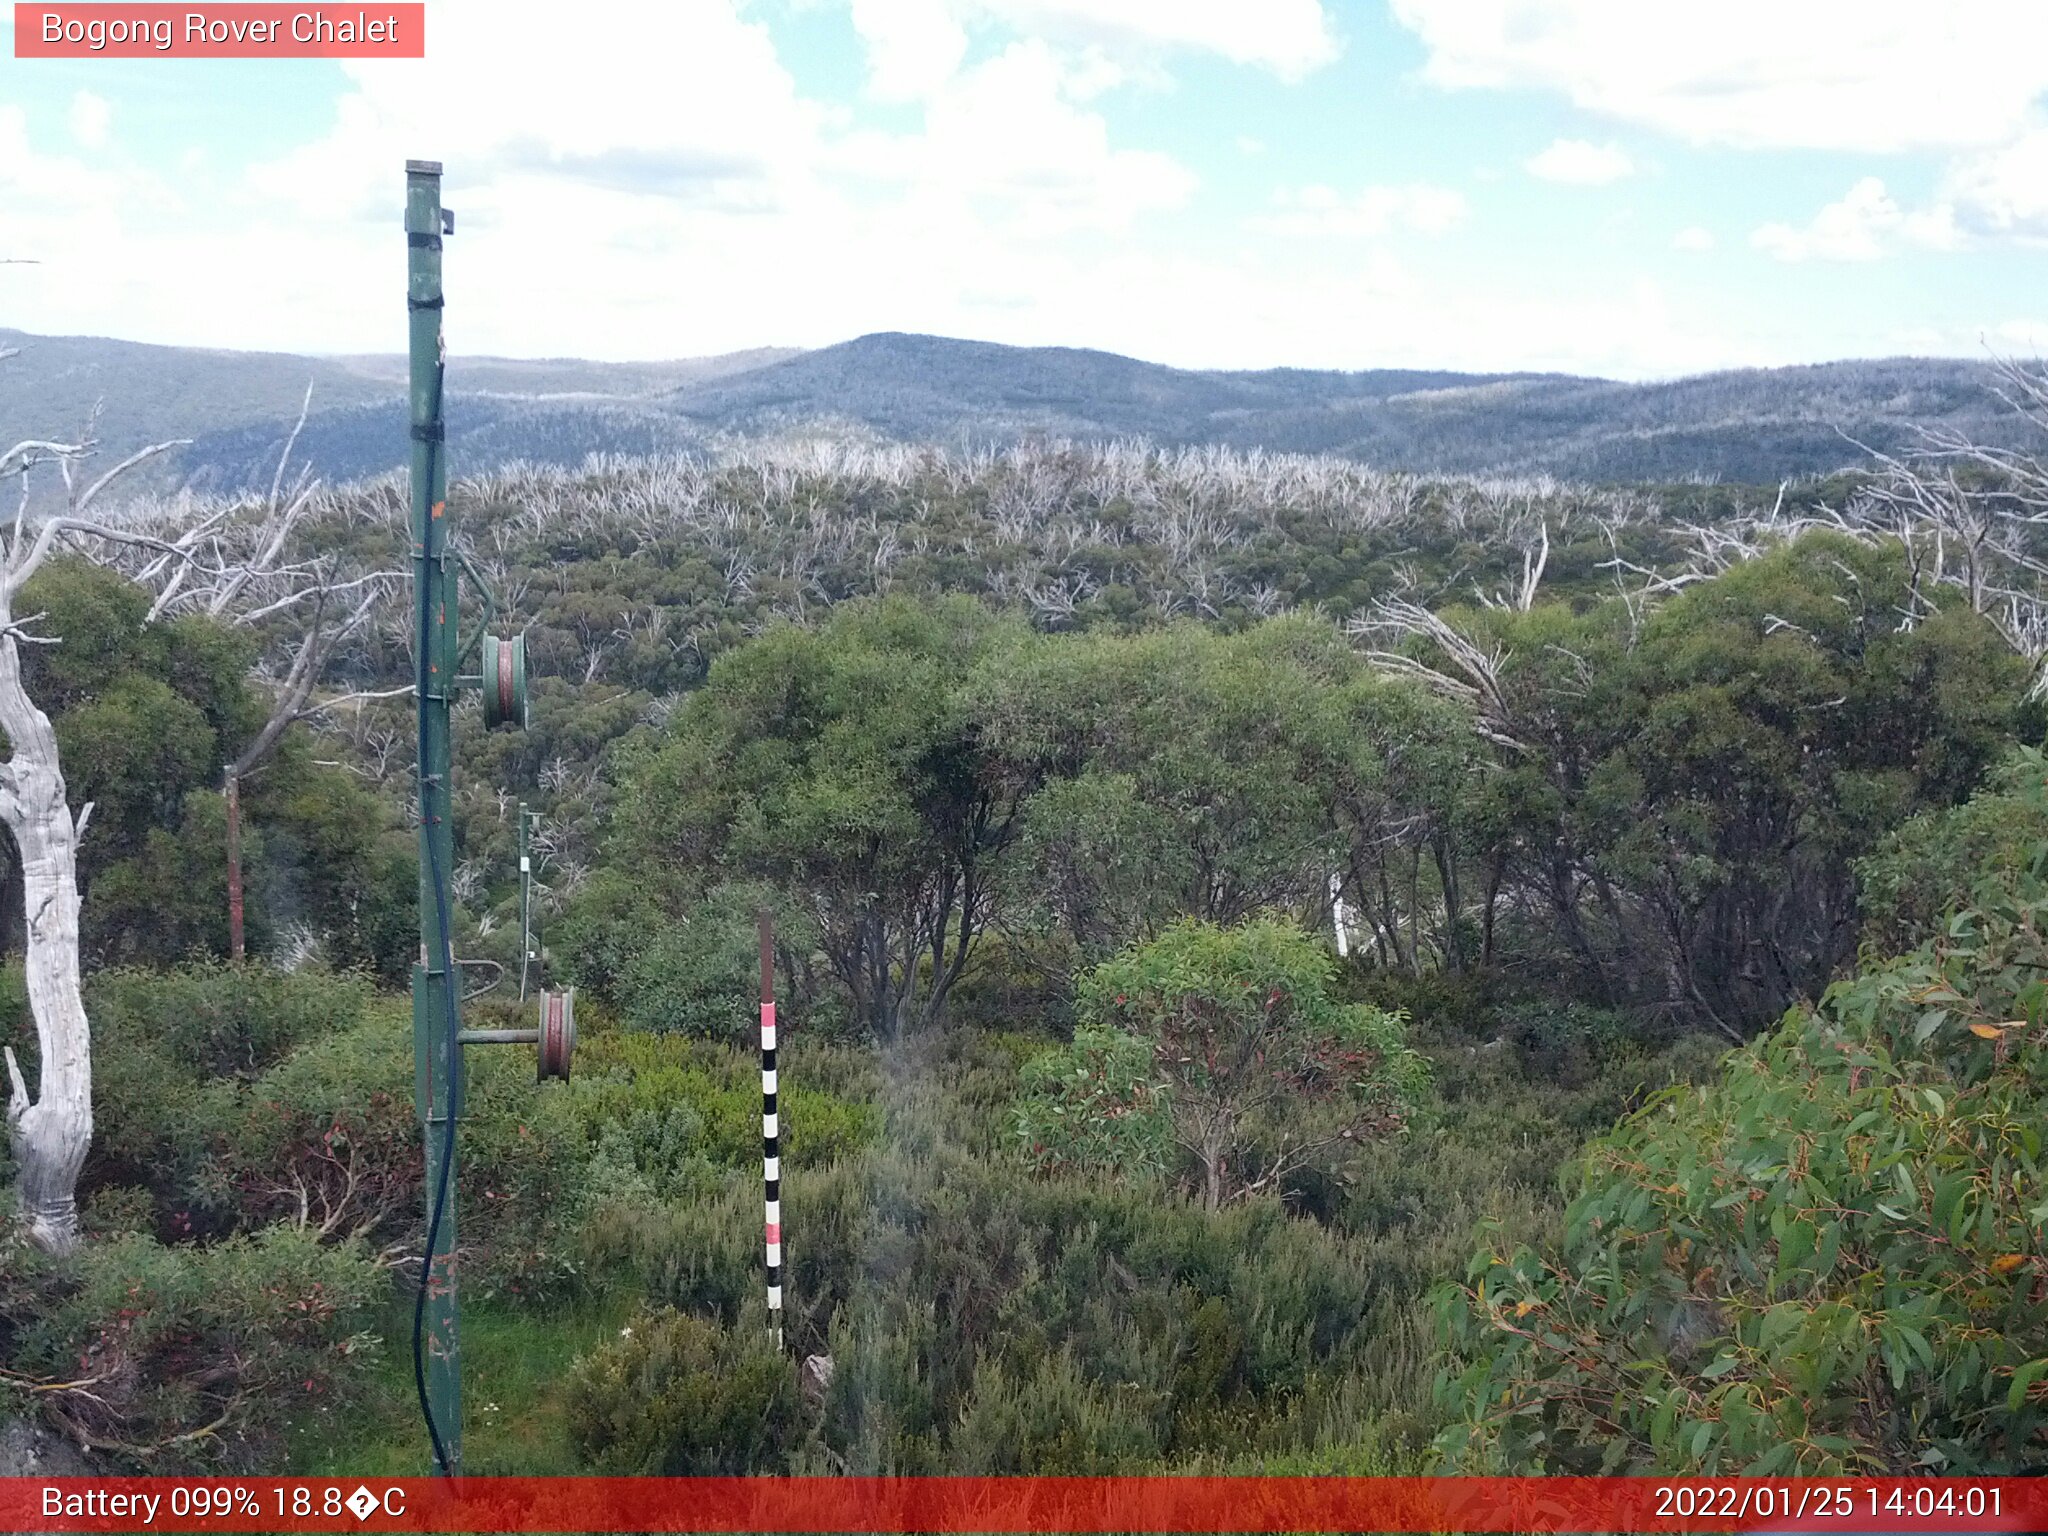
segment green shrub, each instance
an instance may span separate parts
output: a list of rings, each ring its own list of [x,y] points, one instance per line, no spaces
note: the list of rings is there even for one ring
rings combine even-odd
[[[731,1179],[692,1191],[693,1198],[657,1198],[645,1190],[602,1187],[591,1201],[579,1233],[578,1247],[590,1271],[620,1286],[628,1282],[651,1302],[730,1321],[738,1318],[748,1302],[761,1294],[764,1282],[760,1182]]]
[[[1164,1086],[1154,1066],[1152,1044],[1134,1034],[1083,1028],[1068,1047],[1037,1056],[1021,1069],[1022,1094],[1015,1112],[1016,1131],[1027,1161],[1040,1172],[1055,1173],[1083,1169],[1107,1169],[1140,1178],[1165,1172],[1172,1154],[1172,1122],[1164,1103]]]
[[[415,1216],[419,1200],[423,1149],[411,1095],[411,1044],[397,1017],[386,1015],[307,1044],[275,1066],[243,1083],[218,1083],[198,1097],[188,1123],[203,1136],[187,1185],[195,1206],[226,1226],[244,1230],[283,1220],[326,1237],[388,1238]]]
[[[794,1364],[777,1351],[759,1313],[740,1326],[725,1326],[663,1308],[637,1314],[618,1337],[578,1363],[567,1390],[571,1431],[579,1453],[594,1470],[613,1474],[673,1476],[783,1471],[810,1418],[797,1384]]]
[[[1124,1070],[1119,1091],[1106,1092],[1088,1108],[1099,1120],[1122,1119],[1157,1102],[1172,1125],[1172,1138],[1194,1161],[1196,1187],[1210,1209],[1256,1193],[1285,1193],[1289,1180],[1321,1159],[1342,1159],[1362,1141],[1398,1131],[1421,1104],[1429,1079],[1426,1060],[1406,1045],[1403,1018],[1368,1005],[1343,1002],[1334,992],[1335,964],[1320,943],[1287,924],[1262,920],[1227,929],[1193,920],[1175,924],[1154,940],[1092,970],[1076,984],[1080,1017],[1102,1028],[1128,1032],[1150,1051],[1156,1084],[1137,1102],[1137,1073]]]
[[[210,962],[163,971],[117,970],[97,973],[90,980],[87,998],[98,1048],[107,1055],[146,1043],[195,1079],[251,1074],[275,1063],[296,1046],[340,1033],[360,1020],[370,994],[363,978],[310,970],[287,972],[256,964],[232,966]]]
[[[963,1475],[1108,1476],[1150,1464],[1160,1449],[1150,1430],[1151,1404],[1140,1389],[1107,1386],[1089,1377],[1068,1353],[1061,1352],[1021,1377],[995,1362],[978,1371],[954,1433],[955,1465]]]
[[[87,1192],[109,1182],[146,1187],[155,1191],[170,1226],[181,1231],[172,1215],[189,1211],[195,1180],[211,1173],[212,1190],[199,1192],[202,1205],[218,1206],[221,1170],[208,1167],[230,1122],[240,1120],[241,1087],[277,1066],[301,1046],[317,1047],[350,1034],[363,1019],[369,993],[361,979],[315,971],[283,973],[259,964],[235,966],[207,963],[166,971],[119,970],[95,974],[86,983],[86,1002],[93,1033],[95,1136],[81,1184]],[[268,1211],[253,1215],[252,1225],[271,1219]]]
[[[1454,1035],[1490,1037],[1497,1026],[1497,1011],[1504,999],[1501,979],[1490,971],[1429,969],[1417,974],[1371,966],[1364,951],[1355,951],[1350,963],[1339,972],[1338,985],[1341,994],[1408,1017],[1416,1028]]]
[[[368,1330],[386,1283],[384,1275],[356,1245],[323,1246],[307,1234],[279,1227],[207,1247],[160,1245],[136,1233],[105,1238],[60,1261],[13,1243],[0,1259],[0,1309],[9,1369],[27,1381],[85,1383],[31,1394],[29,1399],[72,1439],[83,1439],[121,1463],[161,1470],[202,1466],[225,1470],[267,1470],[279,1465],[294,1432],[317,1433],[348,1405],[379,1342]]]
[[[574,1098],[591,1137],[623,1137],[636,1164],[657,1178],[673,1173],[682,1160],[699,1157],[721,1167],[759,1166],[761,1100],[757,1053],[682,1039],[620,1030],[579,1045]],[[845,1072],[831,1046],[792,1048],[779,1097],[785,1159],[792,1164],[822,1163],[853,1152],[873,1139],[880,1124],[876,1108],[811,1085],[811,1063],[822,1077]]]
[[[1448,1343],[1472,1362],[1445,1382],[1446,1403],[1461,1417],[1442,1444],[1456,1465],[1556,1471],[1977,1474],[2039,1471],[2048,1410],[2048,1263],[2039,1236],[2048,1205],[2039,1131],[2048,1085],[2048,889],[2034,876],[2000,877],[1933,942],[1829,989],[1818,1010],[1796,1010],[1769,1036],[1730,1058],[1718,1083],[1665,1093],[1594,1149],[1556,1250],[1490,1244],[1439,1300]]]
[[[757,915],[764,904],[776,906],[766,888],[745,884],[720,884],[688,904],[683,917],[664,907],[648,884],[616,870],[601,871],[579,891],[554,938],[570,976],[616,1005],[628,1029],[682,1034],[729,1043],[747,1043],[756,1033],[760,992]],[[779,942],[807,953],[809,927],[793,914],[777,912]]]
[[[307,1044],[246,1082],[218,1084],[195,1098],[185,1126],[200,1148],[182,1188],[188,1199],[164,1222],[172,1236],[251,1229],[277,1220],[301,1227],[327,1241],[357,1236],[378,1247],[413,1240],[423,1219],[423,1141],[413,1102],[413,1055],[408,1018],[394,1007],[379,1009],[355,1027]],[[570,1230],[583,1197],[578,1172],[589,1151],[567,1084],[535,1085],[531,1054],[520,1048],[481,1048],[468,1052],[461,1153],[461,1217],[468,1278],[481,1295],[557,1293],[576,1278]],[[502,1023],[479,1012],[471,1023]]]
[[[2034,867],[2048,838],[2048,759],[2038,747],[2018,748],[1965,804],[1917,815],[1888,836],[1874,853],[1856,864],[1866,941],[1886,955],[1910,948],[1938,934],[1949,913],[1968,905],[1975,890],[1988,878],[2010,892]]]

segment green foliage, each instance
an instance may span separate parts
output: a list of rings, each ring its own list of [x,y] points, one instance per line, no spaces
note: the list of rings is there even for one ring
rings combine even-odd
[[[751,1328],[737,1331],[667,1309],[637,1314],[615,1339],[580,1362],[570,1385],[569,1404],[577,1447],[594,1470],[617,1475],[725,1475],[781,1471],[808,1418],[797,1384],[794,1364],[776,1350],[764,1322],[756,1317]]]
[[[2048,839],[2038,756],[1953,813],[2014,722],[2020,671],[1988,625],[1956,607],[1899,628],[1906,578],[1894,550],[1837,539],[1802,539],[1641,613],[1604,600],[1612,555],[1668,563],[1673,538],[1651,520],[1551,522],[1556,603],[1453,616],[1499,664],[1495,750],[1457,694],[1387,681],[1339,625],[1288,603],[1353,613],[1411,566],[1423,584],[1511,579],[1519,525],[1446,482],[1276,480],[1074,454],[864,476],[679,468],[678,495],[721,497],[741,557],[590,513],[552,519],[536,558],[517,477],[475,491],[533,592],[536,653],[617,681],[543,681],[537,732],[460,735],[465,953],[506,954],[513,789],[538,778],[566,911],[548,914],[554,962],[587,990],[577,1081],[535,1088],[527,1052],[474,1052],[463,1136],[467,1293],[517,1319],[609,1320],[550,1413],[589,1468],[625,1471],[1410,1470],[1417,1443],[1456,1417],[1446,1448],[1475,1465],[1681,1470],[2022,1467],[2040,1411],[2034,1040],[2035,843]],[[299,1302],[416,1242],[422,1203],[406,1015],[355,981],[247,968],[95,976],[99,1136],[86,1179],[87,1258],[154,1277],[131,1390],[97,1432],[148,1439],[230,1405],[248,1438],[301,1423],[292,1373],[325,1335],[278,1326],[277,1353],[202,1308],[198,1285],[235,1297],[239,1265]],[[87,845],[89,953],[152,965],[225,944],[220,762],[253,719],[242,639],[212,625],[143,626],[135,592],[70,565],[47,573],[69,652],[30,658],[97,812]],[[291,744],[245,790],[253,936],[399,983],[415,948],[403,785],[359,722],[343,777]],[[785,1255],[792,1341],[839,1364],[813,1405],[762,1339],[753,911],[777,907],[784,1008]],[[1717,1020],[1737,1035],[1837,974],[1859,917],[1855,872],[1879,943],[1931,942],[1790,1021],[1705,1092],[1659,1097],[1601,1149],[1567,1220],[1550,1186],[1587,1137],[1709,1065],[1672,1020]],[[0,1295],[9,1369],[50,1372],[112,1290]],[[1468,1291],[1444,1302],[1458,1369],[1438,1404],[1423,1293],[1462,1264],[1479,1221],[1499,1230]],[[836,555],[796,558],[799,496],[862,519]],[[1228,577],[1207,625],[1160,623],[1205,561]],[[1339,972],[1323,948],[1335,872],[1364,961]],[[1033,592],[1047,634],[953,589]],[[1071,606],[1047,605],[1036,561],[1058,536]],[[0,1030],[28,1045],[19,1001],[0,995]],[[846,603],[885,570],[899,596]],[[487,999],[471,1024],[530,1021]],[[1193,1172],[1193,1202],[1151,1174]],[[1998,894],[1967,900],[1988,862]]]
[[[629,759],[617,831],[620,859],[649,867],[709,868],[774,886],[793,907],[816,914],[819,943],[863,1024],[886,1038],[914,1019],[936,1018],[986,916],[987,863],[1007,839],[1019,792],[984,759],[967,727],[960,680],[981,656],[1015,641],[1016,628],[970,600],[925,605],[891,601],[842,605],[816,632],[784,624],[718,662],[706,684],[679,711],[666,739]]]
[[[1279,1193],[1308,1161],[1396,1131],[1416,1108],[1429,1080],[1426,1062],[1405,1044],[1402,1018],[1367,1005],[1341,1002],[1333,990],[1335,963],[1320,945],[1289,925],[1262,919],[1228,929],[1194,921],[1178,922],[1155,940],[1089,972],[1076,986],[1080,1014],[1105,1029],[1127,1031],[1150,1051],[1156,1083],[1139,1094],[1134,1062],[1121,1085],[1094,1096],[1088,1108],[1103,1119],[1161,1106],[1175,1142],[1195,1160],[1203,1199],[1210,1208],[1256,1192]]]
[[[1038,1055],[1023,1066],[1016,1129],[1030,1163],[1044,1173],[1104,1168],[1134,1179],[1166,1171],[1172,1152],[1172,1123],[1154,1065],[1152,1043],[1139,1036],[1112,1030],[1083,1028],[1066,1048]]]
[[[268,1470],[302,1437],[316,1437],[346,1408],[380,1342],[369,1330],[385,1279],[364,1253],[352,1246],[321,1246],[311,1236],[279,1227],[208,1247],[163,1247],[141,1234],[115,1236],[89,1244],[72,1260],[54,1260],[14,1241],[0,1255],[0,1322],[8,1367],[18,1382],[83,1383],[35,1394],[43,1410],[117,1463],[162,1471],[185,1467],[225,1471]]]
[[[607,869],[580,890],[558,932],[557,944],[572,978],[591,985],[615,1003],[624,1022],[637,1030],[672,1032],[741,1044],[757,1036],[759,985],[757,913],[770,902],[768,892],[757,886],[718,885],[680,914],[670,914],[643,883]],[[809,925],[778,914],[778,943],[783,949],[809,953],[812,935]]]
[[[954,1435],[959,1471],[966,1475],[1109,1476],[1151,1464],[1160,1450],[1151,1422],[1153,1405],[1142,1390],[1108,1385],[1090,1377],[1068,1353],[1060,1352],[1020,1377],[996,1363],[978,1371]]]
[[[1988,878],[2007,891],[2032,869],[2040,846],[2048,840],[2048,760],[2038,748],[2022,747],[2001,763],[1982,788],[1961,806],[1924,812],[1903,824],[1857,866],[1867,942],[1884,954],[1910,948],[1941,932],[1950,914],[1966,906],[1975,890]]]
[[[203,962],[167,971],[115,970],[98,972],[91,980],[88,1000],[98,1042],[111,1054],[155,1049],[195,1080],[246,1074],[274,1065],[296,1047],[338,1034],[359,1020],[369,1000],[369,989],[360,978],[313,970],[287,972],[260,965],[232,966]]]
[[[2048,1347],[2038,1232],[2048,1205],[2040,1148],[2048,958],[2039,930],[2048,888],[2029,872],[2013,894],[1995,886],[1914,953],[1843,982],[1736,1057],[1711,1089],[1663,1095],[1595,1149],[1555,1254],[1491,1244],[1441,1301],[1450,1343],[1473,1363],[1445,1385],[1463,1420],[1444,1448],[1460,1464],[1556,1470],[1993,1473],[2037,1468],[2048,1386],[2035,1387]]]
[[[86,1000],[94,1033],[96,1136],[86,1174],[88,1184],[109,1181],[147,1185],[158,1190],[169,1206],[180,1205],[186,1181],[208,1156],[206,1115],[301,1046],[326,1041],[355,1027],[369,996],[361,981],[317,971],[283,973],[261,965],[228,966],[204,963],[160,973],[129,969],[100,972],[88,982]],[[24,1017],[16,1049],[34,1036]]]
[[[1989,623],[1954,600],[1907,627],[1896,616],[1912,603],[1910,573],[1898,547],[1812,533],[1692,586],[1640,618],[1618,600],[1578,614],[1555,602],[1524,613],[1472,615],[1475,644],[1502,652],[1496,712],[1522,749],[1509,755],[1502,795],[1506,819],[1489,854],[1513,882],[1543,900],[1543,926],[1516,939],[1528,965],[1574,972],[1567,984],[1589,1002],[1679,1008],[1739,1039],[1822,987],[1854,950],[1856,861],[1908,816],[1958,801],[2002,747],[2018,716],[2026,669]]]
[[[601,1144],[630,1146],[630,1159],[642,1172],[657,1178],[673,1174],[686,1162],[698,1158],[720,1167],[754,1167],[760,1158],[761,1094],[756,1052],[704,1045],[685,1040],[618,1031],[578,1045],[578,1080],[570,1085],[580,1119]],[[793,1163],[823,1163],[856,1150],[876,1138],[880,1117],[874,1106],[821,1089],[811,1068],[829,1063],[842,1052],[828,1044],[790,1046],[787,1079],[779,1095],[785,1157]]]
[[[1419,1283],[1394,1267],[1402,1256],[1456,1245],[1475,1207],[1459,1204],[1446,1233],[1344,1238],[1262,1200],[1215,1213],[1117,1175],[1036,1179],[1008,1155],[999,1120],[1016,1100],[1020,1073],[1045,1053],[1023,1042],[951,1036],[919,1072],[875,1084],[888,1106],[890,1137],[834,1164],[785,1168],[785,1276],[791,1356],[829,1351],[836,1371],[817,1420],[788,1463],[794,1470],[891,1471],[1154,1469],[1258,1451],[1278,1455],[1353,1442],[1397,1407],[1389,1444],[1426,1428],[1427,1341],[1411,1319]],[[661,1188],[617,1188],[593,1212],[582,1237],[591,1267],[627,1290],[750,1340],[759,1326],[758,1180],[751,1170],[682,1172]],[[1462,1193],[1490,1215],[1501,1211],[1477,1181]]]
[[[18,599],[59,644],[25,648],[22,678],[29,694],[52,719],[72,804],[93,803],[91,832],[78,849],[85,956],[104,964],[166,964],[228,950],[223,765],[240,752],[263,722],[267,705],[249,680],[255,651],[247,636],[199,615],[148,624],[149,594],[118,573],[83,560],[58,559],[40,569]],[[413,899],[370,876],[380,834],[398,815],[335,768],[315,765],[302,745],[288,743],[243,789],[249,947],[260,954],[295,921],[332,938],[328,957],[341,965],[368,963],[392,976],[388,944],[369,940],[375,902]],[[15,940],[21,931],[20,877],[12,842],[0,847],[0,934]]]
[[[410,1042],[389,1013],[311,1040],[280,1062],[240,1082],[197,1086],[181,1129],[182,1188],[192,1211],[223,1227],[245,1229],[273,1221],[289,1221],[326,1240],[354,1237],[390,1242],[414,1215],[420,1198],[420,1131],[412,1106]],[[172,1227],[187,1232],[191,1214]]]

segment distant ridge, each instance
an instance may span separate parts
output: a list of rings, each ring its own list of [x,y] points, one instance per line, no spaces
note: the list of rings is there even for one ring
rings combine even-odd
[[[1731,371],[1645,385],[1556,374],[1393,370],[1182,370],[1092,349],[1018,347],[905,333],[878,333],[812,351],[773,349],[659,363],[450,358],[450,449],[459,473],[479,472],[516,459],[574,465],[592,453],[676,452],[742,436],[801,434],[972,447],[1037,438],[1145,438],[1169,446],[1200,444],[1339,455],[1398,470],[1552,475],[1607,483],[1707,479],[1759,484],[1831,471],[1861,458],[1850,439],[1894,449],[1934,425],[2009,444],[2017,427],[1993,392],[1990,366],[1963,360],[1903,358]],[[197,440],[163,468],[162,483],[225,491],[264,483],[309,380],[315,402],[298,450],[332,482],[395,469],[403,460],[402,357],[315,357],[161,346],[0,330],[0,344],[22,352],[0,366],[0,417],[43,431],[73,430],[100,398],[104,447],[110,455],[164,436]]]
[[[800,424],[825,410],[895,439],[1006,441],[1025,435],[1076,437],[1142,437],[1173,444],[1226,440],[1239,422],[1254,434],[1275,415],[1386,400],[1391,395],[1505,381],[1568,381],[1563,375],[1481,374],[1394,370],[1351,373],[1282,369],[1226,372],[1175,369],[1108,352],[1071,348],[1024,348],[903,333],[876,333],[726,378],[684,386],[668,398],[684,418],[729,430],[764,431]]]

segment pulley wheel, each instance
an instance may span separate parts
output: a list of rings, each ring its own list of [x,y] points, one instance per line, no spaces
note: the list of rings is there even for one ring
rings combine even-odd
[[[572,989],[559,992],[542,992],[540,999],[540,1015],[538,1049],[538,1080],[551,1078],[568,1080],[575,1037]]]
[[[507,724],[525,729],[528,712],[527,679],[524,637],[522,632],[503,640],[486,634],[481,647],[481,690],[486,727],[493,728]]]

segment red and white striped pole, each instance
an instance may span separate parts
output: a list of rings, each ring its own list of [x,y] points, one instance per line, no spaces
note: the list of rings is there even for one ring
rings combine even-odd
[[[761,992],[760,1015],[760,1039],[763,1112],[764,1207],[766,1290],[769,1319],[778,1352],[783,1346],[782,1309],[782,1283],[777,1048],[777,1031],[773,993],[773,915],[763,908],[758,917]]]

